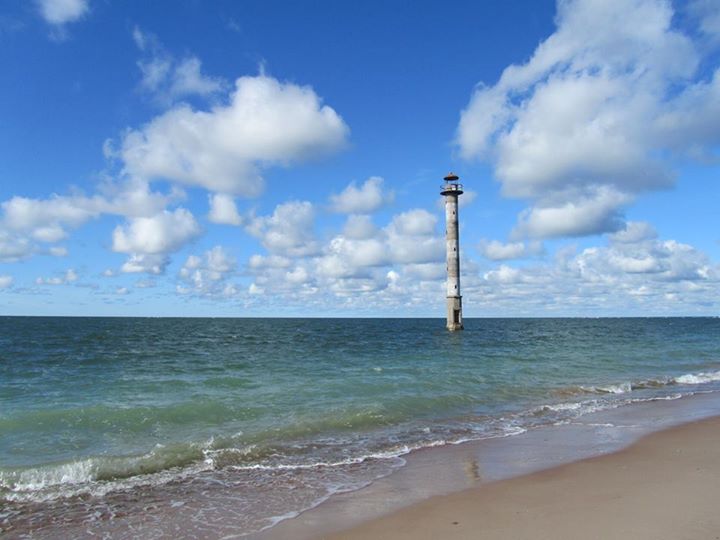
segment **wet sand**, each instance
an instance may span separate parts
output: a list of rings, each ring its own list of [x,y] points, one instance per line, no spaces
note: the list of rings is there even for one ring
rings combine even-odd
[[[338,533],[321,536],[330,539],[466,539],[608,539],[621,538],[644,539],[720,539],[720,416],[686,424],[648,435],[626,449],[510,479],[487,483],[459,492],[434,497]]]

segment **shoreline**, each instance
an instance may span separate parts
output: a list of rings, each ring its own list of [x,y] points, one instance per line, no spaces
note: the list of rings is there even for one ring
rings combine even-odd
[[[245,537],[260,540],[335,538],[427,538],[438,537],[477,538],[477,527],[440,530],[444,517],[453,514],[455,507],[466,508],[466,516],[449,521],[473,523],[475,513],[484,515],[480,525],[495,518],[479,511],[470,501],[483,500],[484,492],[509,490],[501,486],[512,484],[514,495],[532,492],[537,479],[560,474],[569,485],[569,496],[558,500],[572,503],[582,495],[582,489],[573,483],[572,474],[559,472],[585,466],[580,464],[620,460],[616,465],[624,468],[629,478],[637,476],[634,465],[620,463],[626,455],[649,452],[637,450],[655,437],[673,439],[673,433],[691,429],[693,440],[702,440],[704,430],[710,436],[715,432],[717,491],[720,498],[720,440],[720,393],[710,392],[680,398],[639,403],[585,415],[579,421],[532,429],[517,436],[470,441],[459,444],[418,450],[408,455],[405,466],[359,490],[335,494],[317,506],[261,532]],[[486,538],[524,538],[522,531],[503,536],[499,528]],[[566,538],[587,537],[587,531],[576,530]],[[439,515],[437,524],[424,522],[425,515]],[[532,526],[528,537],[543,538]],[[703,446],[692,442],[691,446],[701,452]],[[414,531],[405,535],[395,535],[399,531]],[[546,538],[556,538],[549,529]],[[508,508],[512,507],[511,497],[507,496]],[[602,476],[590,482],[604,482]],[[443,510],[432,510],[438,503]],[[684,487],[685,491],[694,489],[691,485]],[[656,475],[664,477],[660,468]],[[711,471],[710,463],[703,466]]]
[[[706,418],[720,415],[720,390],[697,390],[691,394],[675,394],[638,399],[569,418],[498,436],[423,447],[397,458],[402,464],[362,487],[336,491],[305,510],[277,515],[275,523],[258,532],[250,532],[237,522],[255,516],[249,508],[244,514],[238,505],[254,494],[272,499],[274,486],[261,475],[252,492],[238,482],[233,472],[200,474],[182,483],[159,484],[151,490],[135,489],[113,492],[111,498],[81,499],[53,504],[64,521],[54,526],[37,518],[33,509],[24,527],[10,527],[9,537],[23,537],[27,534],[38,538],[103,536],[122,538],[137,537],[141,531],[150,530],[164,536],[215,538],[248,538],[263,540],[338,538],[357,527],[366,527],[395,513],[421,506],[428,501],[474,489],[483,489],[495,483],[535,474],[582,460],[621,451],[648,434]],[[99,512],[113,511],[109,520],[101,513],[88,520],[84,505],[74,509],[72,503],[89,500]],[[346,466],[343,474],[353,475],[368,464],[360,462]],[[40,512],[45,512],[45,502],[35,505]],[[12,511],[3,519],[12,525]],[[143,511],[137,512],[138,503],[143,505]],[[538,409],[539,414],[545,414],[545,409]]]
[[[478,538],[497,539],[538,538],[568,539],[583,538],[686,539],[717,538],[720,534],[720,522],[716,502],[720,497],[720,415],[709,419],[695,421],[644,436],[629,447],[610,454],[590,458],[519,477],[495,482],[448,495],[437,496],[377,519],[323,538],[334,539],[390,538],[399,540],[425,538]]]

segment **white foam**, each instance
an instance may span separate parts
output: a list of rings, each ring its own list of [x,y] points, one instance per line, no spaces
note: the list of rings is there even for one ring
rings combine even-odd
[[[584,390],[597,393],[624,394],[632,391],[632,386],[630,382],[624,382],[622,383],[603,386],[582,387]]]
[[[583,403],[577,402],[568,402],[566,403],[562,403],[550,405],[544,405],[539,409],[543,410],[560,411],[577,410],[583,408]]]
[[[713,372],[702,372],[694,374],[686,374],[675,378],[674,381],[679,384],[702,384],[716,381],[720,381],[720,371],[715,371]]]
[[[14,491],[25,492],[31,492],[59,485],[75,485],[90,482],[96,477],[96,460],[90,459],[85,460],[9,473],[0,473],[0,486],[7,487]]]

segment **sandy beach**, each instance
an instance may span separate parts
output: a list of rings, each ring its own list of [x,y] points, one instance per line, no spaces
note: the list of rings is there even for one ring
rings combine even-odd
[[[720,416],[649,434],[628,448],[612,454],[596,457],[511,479],[491,483],[452,494],[432,498],[325,538],[340,539],[386,538],[391,539],[469,538],[496,539],[601,539],[622,538],[645,539],[720,539],[720,514],[717,509],[720,498]]]

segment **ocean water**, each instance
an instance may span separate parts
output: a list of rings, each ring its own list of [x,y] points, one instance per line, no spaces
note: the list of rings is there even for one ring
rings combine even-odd
[[[320,503],[334,493],[357,489],[403,466],[403,456],[416,449],[491,437],[508,437],[539,426],[567,422],[588,413],[644,401],[675,399],[692,393],[720,391],[720,318],[522,319],[468,319],[464,332],[448,333],[440,319],[213,319],[165,318],[44,318],[0,317],[0,534],[35,537],[81,536],[98,524],[115,536],[167,537],[182,532],[202,538],[259,531]]]

